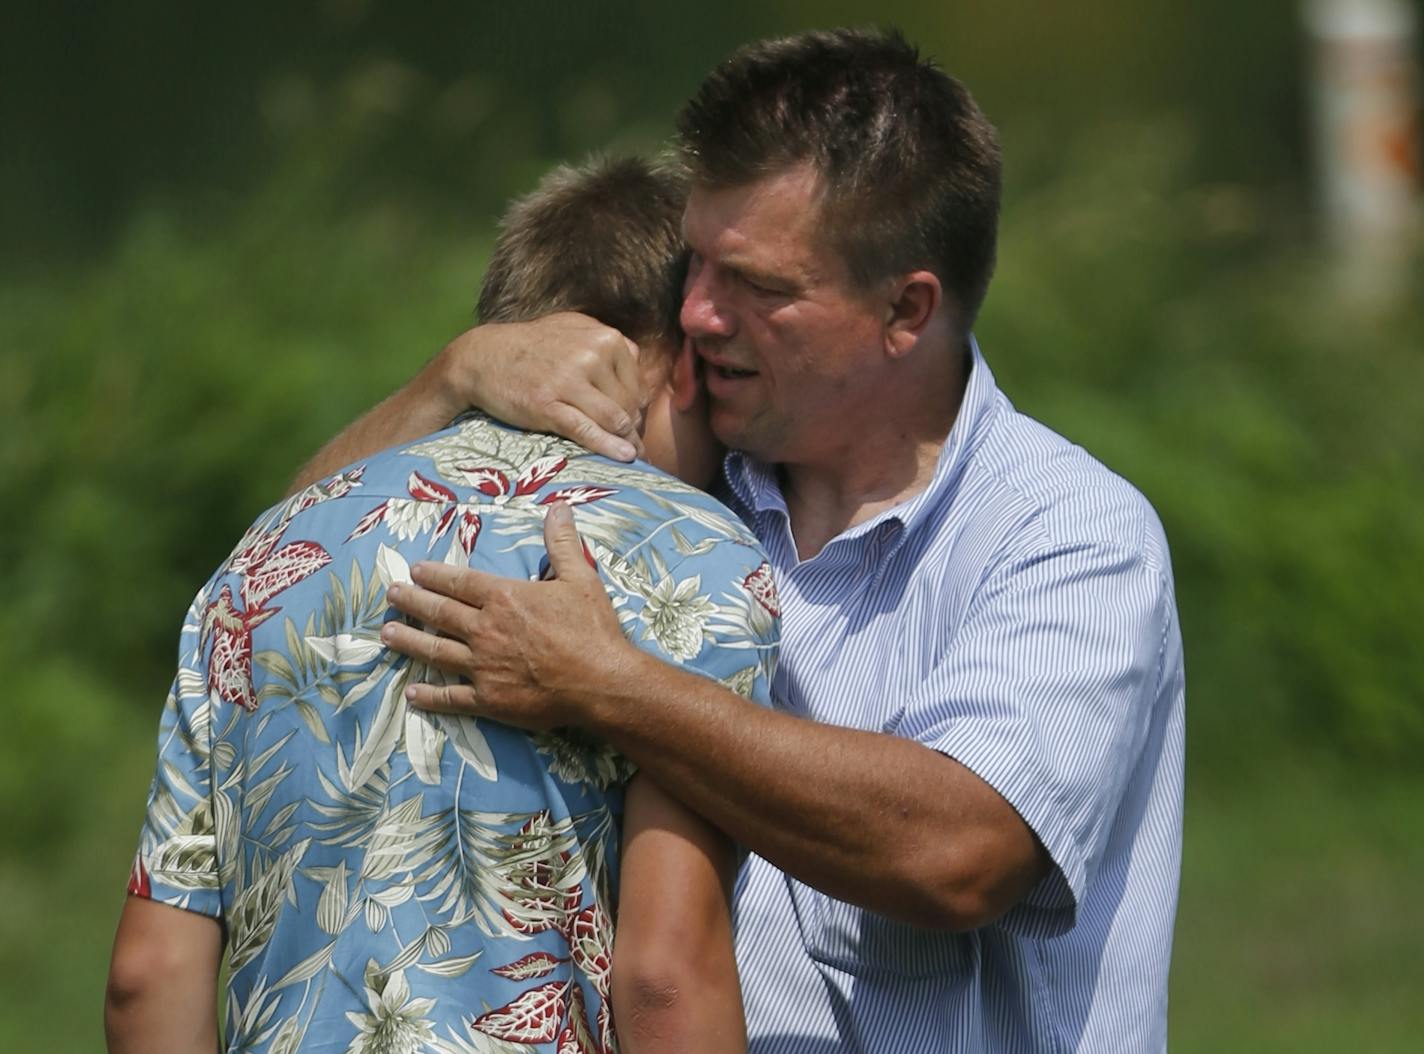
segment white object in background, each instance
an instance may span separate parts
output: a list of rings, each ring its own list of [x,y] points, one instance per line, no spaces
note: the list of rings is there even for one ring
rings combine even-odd
[[[1328,223],[1341,256],[1346,291],[1374,299],[1399,292],[1413,246],[1417,243],[1420,176],[1419,110],[1415,6],[1403,0],[1305,0],[1305,21],[1314,39],[1316,135],[1322,194]]]

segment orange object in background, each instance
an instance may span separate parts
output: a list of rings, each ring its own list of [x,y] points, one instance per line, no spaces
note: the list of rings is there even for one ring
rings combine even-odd
[[[1307,0],[1304,18],[1314,40],[1316,142],[1323,207],[1330,233],[1340,256],[1344,292],[1372,300],[1387,299],[1401,289],[1409,257],[1419,241],[1420,137],[1416,12],[1405,0]]]

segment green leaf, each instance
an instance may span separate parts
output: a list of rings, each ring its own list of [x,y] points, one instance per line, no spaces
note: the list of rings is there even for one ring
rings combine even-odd
[[[330,737],[320,715],[312,704],[303,698],[294,698],[293,703],[302,719],[314,736],[321,742],[325,744],[330,742]]]

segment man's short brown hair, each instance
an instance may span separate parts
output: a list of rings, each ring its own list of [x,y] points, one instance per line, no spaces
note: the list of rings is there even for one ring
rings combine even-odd
[[[894,31],[839,29],[759,42],[741,48],[710,74],[679,116],[680,149],[698,185],[721,189],[745,185],[809,161],[819,174],[824,224],[832,247],[847,261],[853,283],[864,290],[887,278],[921,268],[935,272],[958,305],[961,324],[967,330],[982,303],[994,265],[1001,182],[1001,158],[995,131],[967,91]]]
[[[677,165],[634,157],[593,158],[579,166],[559,166],[545,176],[534,191],[514,202],[505,212],[477,305],[480,322],[525,321],[558,311],[579,311],[621,331],[632,340],[675,344],[680,337],[678,318],[686,259],[680,227],[687,191],[686,177]]]

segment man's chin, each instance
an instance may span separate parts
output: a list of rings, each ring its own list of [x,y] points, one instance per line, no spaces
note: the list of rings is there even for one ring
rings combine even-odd
[[[735,451],[749,454],[761,461],[773,461],[777,459],[778,448],[762,431],[743,418],[719,414],[714,406],[709,416],[711,431],[721,445],[729,451]]]
[[[715,401],[709,401],[708,416],[708,424],[713,435],[720,444],[729,449],[736,450],[745,450],[744,442],[745,422],[739,418],[718,407]]]

